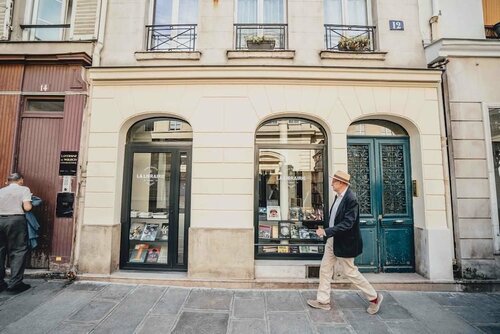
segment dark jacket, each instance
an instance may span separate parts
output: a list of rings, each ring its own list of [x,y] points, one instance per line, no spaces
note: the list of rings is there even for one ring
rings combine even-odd
[[[326,235],[327,238],[332,237],[334,238],[333,243],[335,257],[353,258],[362,253],[363,246],[359,224],[359,205],[355,193],[348,188],[338,208],[335,218],[333,227],[325,229]]]

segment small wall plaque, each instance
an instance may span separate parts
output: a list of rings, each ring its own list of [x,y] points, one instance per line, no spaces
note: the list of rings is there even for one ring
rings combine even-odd
[[[389,20],[390,31],[391,30],[399,30],[403,31],[404,29],[404,22],[401,20]]]

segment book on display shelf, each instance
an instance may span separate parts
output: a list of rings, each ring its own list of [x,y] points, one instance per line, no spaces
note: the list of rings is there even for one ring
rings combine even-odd
[[[278,225],[273,225],[272,227],[272,231],[271,238],[275,239],[279,238],[279,230]]]
[[[299,231],[299,238],[302,239],[310,239],[309,229],[306,227],[300,227],[298,233]]]
[[[148,252],[149,244],[137,244],[132,250],[130,255],[129,262],[134,263],[143,263],[145,260]]]
[[[289,239],[291,234],[290,229],[291,222],[279,222],[279,238],[284,239]]]
[[[166,241],[168,240],[168,235],[169,227],[168,223],[162,223],[160,226],[159,232],[157,234],[157,240]]]
[[[262,252],[265,253],[277,253],[278,251],[278,246],[262,246]]]
[[[289,219],[292,220],[296,221],[299,220],[300,212],[300,207],[291,207],[289,210]]]
[[[289,253],[289,246],[283,246],[279,245],[281,246],[277,246],[277,252],[280,253]]]
[[[281,220],[281,213],[280,206],[267,206],[267,220]]]
[[[147,252],[146,263],[157,263],[159,259],[159,256],[161,248],[160,246],[156,246],[158,247],[153,247],[148,249]]]
[[[298,254],[299,252],[299,246],[292,245],[291,247],[290,245],[290,253],[294,254]]]
[[[290,227],[290,238],[293,239],[299,239],[299,226],[296,224],[291,224]]]
[[[259,228],[259,238],[264,239],[270,239],[271,237],[271,226],[267,225],[260,225]]]
[[[129,240],[141,240],[141,238],[145,225],[145,223],[143,222],[135,222],[131,224],[129,234]]]
[[[140,240],[145,241],[154,241],[158,232],[159,228],[159,224],[149,223],[147,224],[146,224],[142,233],[141,238]]]

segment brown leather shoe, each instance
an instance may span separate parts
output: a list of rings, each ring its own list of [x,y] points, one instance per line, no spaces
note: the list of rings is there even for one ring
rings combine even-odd
[[[326,310],[330,310],[331,308],[331,307],[330,303],[322,303],[316,300],[307,300],[307,303],[310,307],[318,309]]]

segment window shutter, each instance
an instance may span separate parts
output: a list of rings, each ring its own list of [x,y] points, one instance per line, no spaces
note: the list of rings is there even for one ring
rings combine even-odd
[[[11,23],[13,4],[13,0],[0,0],[0,40],[8,40],[10,36],[11,27]]]
[[[98,11],[100,0],[75,0],[71,40],[80,40],[97,39],[97,28],[98,18],[99,14]]]

